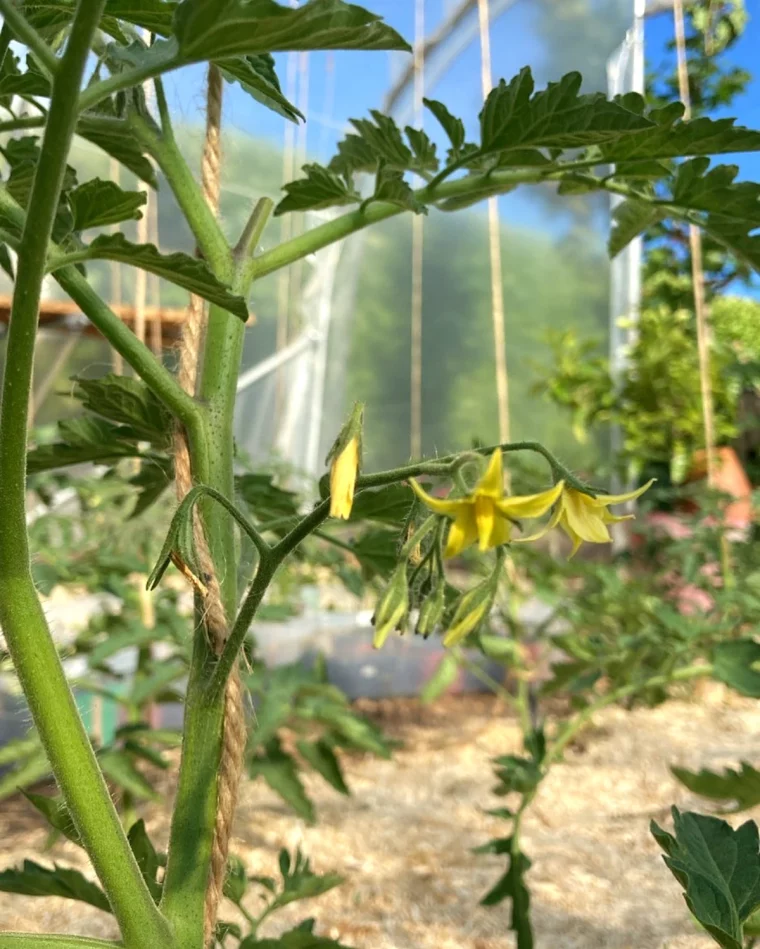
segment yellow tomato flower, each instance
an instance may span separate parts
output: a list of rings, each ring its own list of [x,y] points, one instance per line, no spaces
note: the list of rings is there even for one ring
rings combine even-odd
[[[351,512],[359,463],[359,442],[357,437],[352,437],[340,452],[336,454],[332,461],[330,472],[330,516],[347,520]]]
[[[501,449],[496,449],[491,456],[486,472],[470,496],[460,499],[440,499],[430,496],[412,479],[410,483],[417,496],[431,511],[454,518],[449,532],[445,556],[451,558],[478,540],[481,551],[507,543],[511,538],[511,519],[539,517],[549,510],[561,495],[563,488],[563,481],[543,493],[526,496],[504,497],[502,458]]]
[[[574,544],[570,557],[575,554],[583,541],[591,543],[608,543],[612,541],[607,524],[629,520],[635,518],[633,514],[618,516],[612,514],[607,510],[610,505],[626,502],[637,498],[650,488],[655,479],[651,479],[648,483],[634,491],[619,495],[599,495],[595,498],[569,487],[563,490],[554,512],[547,524],[539,531],[527,537],[519,538],[519,542],[529,542],[539,538],[559,524]]]

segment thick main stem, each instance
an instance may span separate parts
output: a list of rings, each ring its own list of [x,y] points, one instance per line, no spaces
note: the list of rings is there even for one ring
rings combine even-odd
[[[170,933],[154,904],[127,841],[71,694],[32,579],[26,523],[26,436],[38,314],[47,253],[77,115],[75,103],[105,0],[80,0],[65,54],[56,69],[49,114],[18,254],[18,266],[7,345],[0,417],[0,556],[0,620],[12,658],[35,723],[68,806],[118,920],[125,944],[132,949],[148,949],[172,945]]]

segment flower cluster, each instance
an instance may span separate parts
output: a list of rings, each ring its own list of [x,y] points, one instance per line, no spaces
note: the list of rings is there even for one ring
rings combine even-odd
[[[375,647],[381,647],[393,629],[404,631],[413,606],[420,607],[416,631],[426,637],[438,626],[444,629],[443,645],[452,647],[482,626],[491,611],[499,586],[506,544],[533,542],[559,526],[572,541],[571,558],[583,542],[599,544],[612,541],[608,525],[633,518],[633,514],[615,515],[608,508],[637,498],[651,486],[652,481],[633,491],[615,496],[593,492],[568,473],[546,490],[526,496],[505,494],[502,449],[497,447],[490,456],[484,474],[473,488],[467,489],[460,477],[457,490],[444,499],[431,495],[413,478],[407,478],[417,498],[431,514],[401,547],[398,563],[375,611]],[[330,453],[331,516],[347,519],[350,515],[361,456],[362,407],[357,406]],[[458,598],[450,595],[442,563],[477,543],[481,552],[496,548],[498,552],[496,566],[486,579]],[[546,520],[531,532],[524,532],[522,522],[547,516]],[[457,461],[441,472],[448,477],[457,477]],[[428,473],[439,474],[440,466],[430,465]],[[421,556],[421,541],[425,542],[428,551]],[[552,469],[565,470],[555,461]]]

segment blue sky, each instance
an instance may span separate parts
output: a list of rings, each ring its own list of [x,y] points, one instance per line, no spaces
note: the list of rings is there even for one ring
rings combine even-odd
[[[391,82],[408,60],[408,54],[380,52],[362,53],[343,52],[276,56],[282,87],[302,109],[309,120],[292,133],[310,159],[327,160],[345,131],[348,119],[365,115],[370,108],[380,107]],[[576,68],[583,72],[592,51],[591,46],[581,60],[554,69],[542,40],[542,24],[538,23],[530,0],[515,0],[513,7],[492,24],[491,37],[494,78],[512,76],[524,65],[531,64],[539,82],[558,78],[564,68]],[[480,51],[477,35],[433,88],[426,88],[426,95],[444,100],[451,111],[464,117],[470,135],[476,136],[477,116],[482,100],[480,81]],[[288,122],[253,102],[238,86],[227,87],[225,102],[225,124],[245,132],[281,145]],[[533,197],[529,189],[501,199],[502,216],[516,223],[561,233],[566,224]],[[203,104],[203,69],[199,67],[170,76],[167,89],[172,106],[187,121],[200,121]],[[760,45],[760,0],[746,0],[750,21],[745,34],[727,56],[728,60],[751,71]],[[666,13],[646,21],[647,64],[651,68],[670,62],[666,47],[673,30],[672,14]],[[414,0],[364,0],[366,7],[379,14],[411,41],[414,36]],[[601,63],[623,37],[634,0],[597,0],[596,7],[605,9],[610,20],[620,25],[608,50],[595,50]],[[742,125],[760,128],[760,85],[754,83],[731,111]],[[425,33],[431,32],[455,0],[425,0]],[[760,180],[760,153],[720,159],[740,165],[740,177]],[[445,138],[430,114],[425,115],[425,129],[445,151]],[[593,43],[595,23],[588,21],[589,44]],[[435,60],[429,66],[428,77],[435,69]],[[287,76],[295,74],[295,86]],[[407,111],[403,121],[412,120]]]

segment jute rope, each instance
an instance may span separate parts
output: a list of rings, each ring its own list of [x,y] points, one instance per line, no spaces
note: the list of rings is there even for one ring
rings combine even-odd
[[[204,925],[206,945],[212,941],[218,909],[224,885],[229,845],[247,738],[242,686],[238,668],[236,664],[226,686],[224,709],[222,747],[217,789],[217,810],[205,904]],[[208,72],[206,132],[201,163],[201,181],[204,197],[214,212],[218,211],[220,186],[221,144],[222,77],[217,67],[211,65]],[[211,647],[220,655],[226,639],[228,624],[220,586],[200,519],[195,523],[195,538],[198,555],[206,586],[203,596],[203,620]],[[205,320],[205,306],[200,298],[192,296],[179,348],[179,381],[186,391],[195,393],[200,349]],[[178,431],[175,440],[175,465],[177,494],[181,500],[191,488],[193,481],[187,439],[184,431]]]

